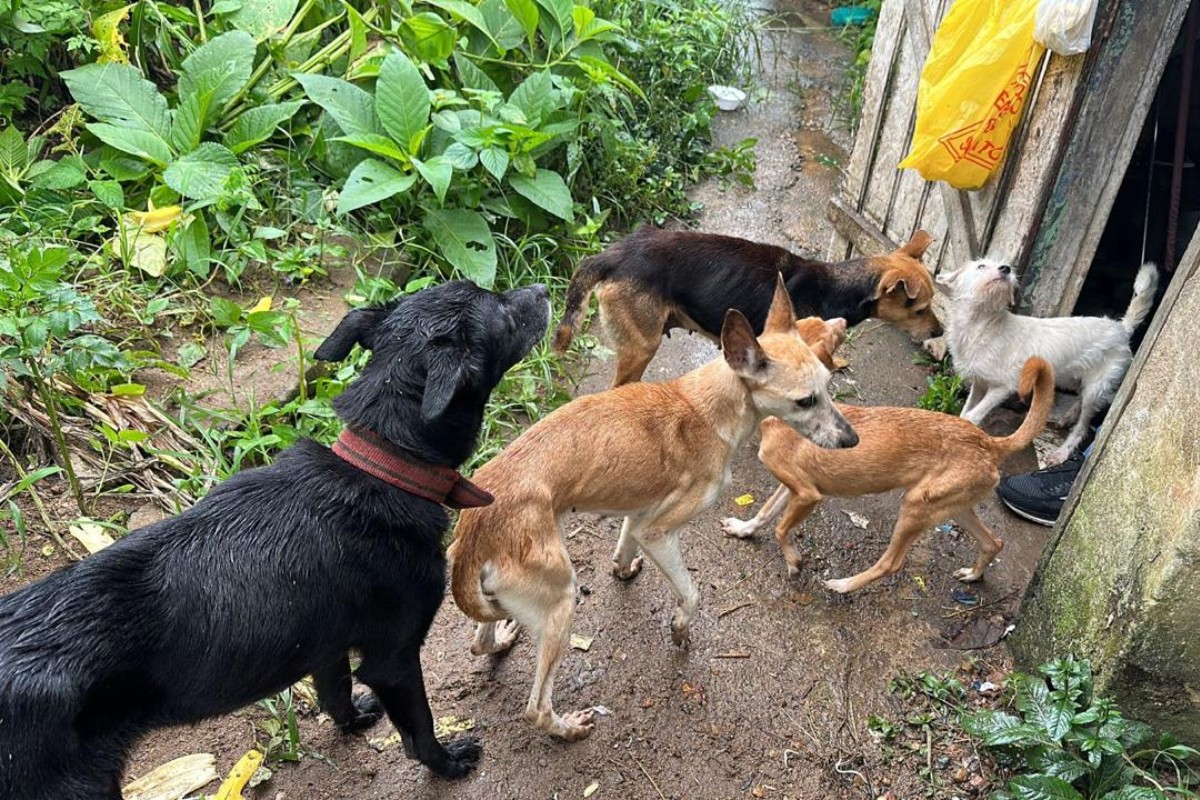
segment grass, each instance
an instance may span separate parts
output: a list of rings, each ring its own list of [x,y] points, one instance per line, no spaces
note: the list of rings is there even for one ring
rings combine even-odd
[[[927,389],[917,402],[917,407],[927,410],[936,411],[957,416],[961,411],[966,400],[967,389],[962,378],[953,372],[953,366],[949,354],[939,361],[921,350],[914,359],[914,363],[927,368],[930,372],[927,378]]]

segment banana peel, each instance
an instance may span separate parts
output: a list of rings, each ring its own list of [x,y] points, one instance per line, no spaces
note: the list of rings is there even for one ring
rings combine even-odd
[[[236,764],[218,790],[214,800],[246,800],[241,793],[261,766],[263,761],[263,754],[257,750],[250,750]]]
[[[122,793],[126,800],[180,800],[219,778],[215,768],[215,756],[209,753],[198,753],[178,758],[159,766],[145,775],[123,787]]]

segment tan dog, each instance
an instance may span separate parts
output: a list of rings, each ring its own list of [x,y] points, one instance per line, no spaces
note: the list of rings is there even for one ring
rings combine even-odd
[[[844,341],[847,334],[847,321],[841,317],[825,321],[819,317],[807,317],[796,321],[795,326],[796,330],[822,364],[832,371],[838,368],[833,354]]]
[[[495,653],[512,646],[517,632],[516,620],[540,640],[535,678],[524,717],[539,729],[570,741],[586,737],[594,727],[591,709],[560,716],[551,705],[554,674],[568,646],[576,596],[575,572],[558,527],[562,515],[574,511],[626,516],[613,557],[615,576],[629,580],[640,571],[639,545],[669,580],[678,601],[671,626],[675,643],[684,647],[699,598],[680,553],[678,529],[713,502],[730,480],[730,462],[735,452],[767,415],[781,416],[823,447],[853,446],[857,438],[831,402],[828,390],[830,374],[795,331],[792,305],[780,280],[762,336],[756,340],[749,322],[738,312],[730,309],[721,333],[723,357],[677,379],[661,383],[640,383],[578,398],[541,420],[475,473],[472,480],[496,496],[492,506],[462,512],[450,551],[453,596],[462,611],[480,623],[471,649],[474,654]]]
[[[965,420],[942,413],[910,408],[837,406],[861,438],[859,445],[849,450],[820,450],[779,420],[764,420],[759,458],[782,484],[752,520],[725,519],[722,526],[727,535],[748,539],[787,503],[786,510],[775,530],[792,578],[798,575],[803,560],[789,539],[790,530],[807,518],[824,496],[853,497],[905,488],[901,509],[889,546],[874,566],[852,577],[824,582],[827,588],[842,593],[854,591],[902,568],[908,551],[919,535],[949,518],[955,519],[975,538],[980,550],[975,566],[958,570],[955,576],[965,582],[977,581],[1003,546],[974,511],[975,507],[999,482],[998,464],[1006,457],[1027,447],[1045,426],[1054,398],[1054,371],[1043,358],[1028,359],[1021,373],[1020,392],[1023,398],[1033,397],[1030,410],[1018,430],[1007,437],[992,437]]]
[[[887,321],[919,339],[940,335],[942,328],[931,306],[935,292],[932,276],[920,259],[934,239],[924,231],[916,231],[911,240],[887,255],[833,262],[804,259],[780,247],[733,237],[690,231],[668,231],[645,226],[599,253],[584,260],[571,277],[564,316],[555,334],[554,349],[560,354],[566,351],[587,310],[593,289],[598,297],[601,323],[618,360],[612,386],[640,380],[666,332],[679,327],[716,339],[728,308],[739,310],[750,320],[755,331],[762,330],[777,274],[782,274],[793,305],[800,313],[827,319],[841,317],[852,327],[870,317]]]

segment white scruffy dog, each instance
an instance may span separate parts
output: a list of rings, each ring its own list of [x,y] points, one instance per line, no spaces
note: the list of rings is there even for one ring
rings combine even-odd
[[[960,416],[978,426],[997,405],[1016,393],[1023,364],[1032,356],[1040,356],[1052,364],[1058,388],[1078,390],[1078,417],[1065,442],[1047,458],[1049,464],[1062,463],[1081,444],[1092,418],[1110,402],[1131,360],[1130,337],[1151,311],[1158,279],[1157,267],[1147,262],[1138,272],[1130,305],[1120,322],[1104,317],[1069,317],[1039,318],[1014,314],[1009,311],[1019,284],[1011,266],[984,258],[937,278],[937,283],[952,299],[946,337],[957,373],[969,384],[969,395]]]

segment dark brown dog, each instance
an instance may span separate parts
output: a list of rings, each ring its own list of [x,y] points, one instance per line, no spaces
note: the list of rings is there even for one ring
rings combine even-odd
[[[618,358],[612,386],[639,380],[659,347],[662,335],[677,327],[697,331],[716,341],[727,309],[737,309],[747,317],[757,333],[763,329],[777,274],[781,272],[798,315],[843,319],[851,326],[873,317],[892,323],[918,339],[939,335],[942,328],[931,307],[935,291],[932,277],[920,260],[933,238],[919,230],[907,244],[884,256],[829,263],[801,258],[782,248],[729,236],[643,227],[601,253],[584,260],[571,278],[565,315],[556,332],[554,346],[560,355],[567,349],[585,313],[593,288],[598,296],[602,324]]]

